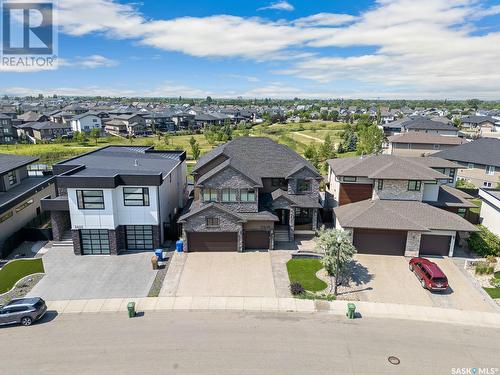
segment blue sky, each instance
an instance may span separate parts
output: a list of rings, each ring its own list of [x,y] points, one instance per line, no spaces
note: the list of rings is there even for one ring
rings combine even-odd
[[[57,12],[59,27],[59,65],[56,70],[38,71],[0,67],[0,92],[10,94],[52,93],[74,95],[235,97],[308,98],[425,98],[456,99],[465,98],[500,99],[500,47],[500,1],[462,0],[362,0],[212,1],[151,1],[135,2],[104,0],[59,0]]]

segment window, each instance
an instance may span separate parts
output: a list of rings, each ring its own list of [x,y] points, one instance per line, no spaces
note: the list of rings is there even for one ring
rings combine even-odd
[[[491,187],[491,182],[484,182],[483,185],[485,187]]]
[[[110,254],[110,246],[109,241],[108,230],[93,229],[91,230],[80,230],[82,253],[85,255],[89,255]]]
[[[449,182],[453,182],[453,181],[455,177],[456,169],[452,168],[450,168],[449,176],[451,181]]]
[[[437,150],[440,149],[440,145],[438,144],[433,144],[433,149]]]
[[[298,179],[297,182],[297,191],[300,193],[307,192],[311,191],[311,181],[303,179]]]
[[[207,217],[206,220],[206,226],[209,227],[219,227],[220,225],[219,218],[213,217]]]
[[[25,202],[17,207],[16,208],[16,213],[21,211],[28,207],[30,205],[34,203],[34,199],[30,199]]]
[[[494,175],[495,170],[495,166],[486,166],[486,174],[489,175]]]
[[[383,188],[383,181],[382,179],[378,179],[377,182],[377,188],[378,190],[382,190]]]
[[[203,190],[203,198],[204,202],[216,202],[218,201],[218,197],[217,190],[212,188],[206,188],[204,189]]]
[[[124,205],[127,206],[149,206],[149,188],[133,187],[123,187]]]
[[[104,203],[103,190],[77,190],[77,201],[79,209],[105,209]]]
[[[468,163],[467,165],[467,169],[473,169],[474,167],[474,163]]]
[[[355,182],[357,181],[357,177],[348,176],[344,176],[343,179],[344,182]]]
[[[411,180],[409,181],[408,182],[408,191],[420,191],[421,189],[421,181]]]
[[[458,208],[457,213],[460,216],[464,218],[466,214],[466,208]]]
[[[236,202],[237,200],[237,191],[236,189],[224,188],[226,189],[222,189],[222,202]]]
[[[241,199],[241,201],[246,202],[255,202],[256,198],[254,189],[241,189],[240,193]]]
[[[17,171],[13,170],[8,173],[8,177],[9,185],[13,185],[17,183],[17,177],[16,172]]]
[[[0,223],[1,223],[9,219],[13,216],[13,211],[11,210],[7,212],[1,216],[0,217]]]

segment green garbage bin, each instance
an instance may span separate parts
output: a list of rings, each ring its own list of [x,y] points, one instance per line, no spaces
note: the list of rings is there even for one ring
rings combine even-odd
[[[131,318],[135,317],[136,313],[135,308],[135,302],[129,302],[127,306],[129,318]]]
[[[354,319],[355,317],[355,312],[356,308],[355,304],[351,303],[348,303],[347,307],[347,311],[346,316],[350,319]]]

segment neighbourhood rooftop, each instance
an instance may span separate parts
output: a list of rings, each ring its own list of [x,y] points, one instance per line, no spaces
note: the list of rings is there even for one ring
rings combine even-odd
[[[0,154],[0,175],[8,172],[12,170],[29,164],[39,160],[39,157],[27,156],[22,156],[6,154]]]

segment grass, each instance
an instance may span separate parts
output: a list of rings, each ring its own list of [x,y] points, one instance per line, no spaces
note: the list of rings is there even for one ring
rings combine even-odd
[[[474,199],[472,199],[469,201],[477,206],[478,207],[472,208],[470,208],[470,211],[474,213],[479,214],[480,212],[481,207],[482,203],[482,200],[478,198]]]
[[[498,271],[494,273],[494,276],[496,279],[500,279],[500,271]]]
[[[41,258],[37,258],[31,259],[14,260],[6,264],[0,271],[0,294],[4,293],[8,291],[21,279],[29,275],[36,273],[44,273],[43,263]]]
[[[499,299],[500,297],[500,288],[483,288],[489,295],[492,299]]]
[[[317,259],[292,259],[287,262],[287,269],[289,277],[290,283],[299,282],[303,286],[305,290],[315,292],[323,290],[327,288],[327,284],[322,280],[318,279],[316,276],[316,272],[323,268],[322,263]]]

